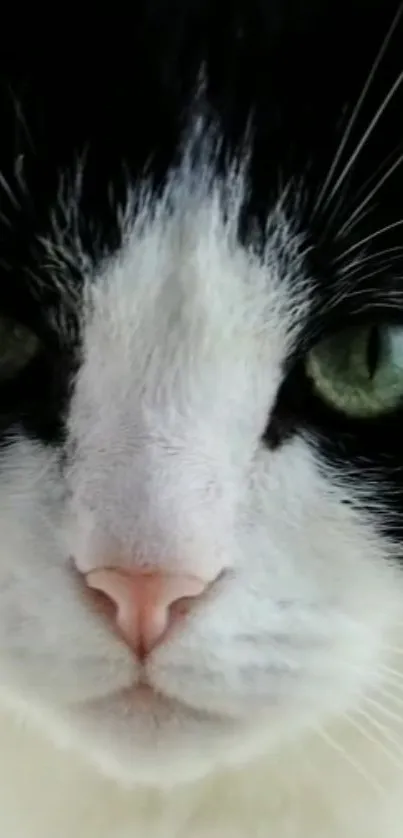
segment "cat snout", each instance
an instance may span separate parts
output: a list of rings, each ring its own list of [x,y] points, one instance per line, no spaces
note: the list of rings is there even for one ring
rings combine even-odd
[[[147,570],[111,568],[107,567],[91,571],[83,576],[89,589],[99,592],[106,601],[109,619],[122,638],[141,660],[147,657],[154,648],[163,642],[174,625],[193,610],[211,584],[198,577],[184,574],[171,574],[159,570]]]

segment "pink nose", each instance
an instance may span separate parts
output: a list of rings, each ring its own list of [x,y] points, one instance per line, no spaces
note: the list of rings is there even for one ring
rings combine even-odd
[[[120,634],[139,657],[143,658],[150,653],[153,648],[162,642],[168,631],[178,619],[189,611],[193,601],[199,597],[206,588],[206,583],[196,577],[181,575],[171,575],[160,572],[143,572],[109,568],[91,571],[85,576],[88,587],[101,591],[114,606],[114,620]]]

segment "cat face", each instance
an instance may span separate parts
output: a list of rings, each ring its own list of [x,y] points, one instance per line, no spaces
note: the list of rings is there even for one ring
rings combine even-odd
[[[240,3],[238,28],[215,18],[207,3],[192,23],[185,10],[169,23],[164,50],[175,50],[173,34],[182,20],[189,92],[164,75],[152,15],[141,20],[143,36],[129,75],[94,80],[86,62],[78,60],[77,78],[58,73],[59,106],[40,73],[13,80],[24,117],[23,153],[3,154],[7,177],[2,292],[0,508],[0,666],[2,699],[35,719],[53,738],[77,749],[108,773],[131,782],[173,783],[245,758],[343,714],[380,686],[392,647],[399,644],[403,591],[399,530],[402,458],[398,442],[403,392],[400,240],[402,177],[397,160],[402,95],[396,82],[403,32],[395,3],[371,10],[360,68],[353,48],[361,23],[359,2],[348,13],[312,8],[312,21],[299,21],[297,8],[267,13],[255,2],[263,21],[252,23]],[[106,567],[140,573],[149,571],[202,580],[205,589],[148,655],[140,658],[116,630],[116,617],[85,583],[86,574]],[[155,73],[147,77],[151,110],[136,91],[136,126],[132,125],[118,92],[133,90],[133,80],[152,53]],[[301,78],[286,76],[286,46],[295,40],[295,57],[307,55]],[[335,63],[334,27],[344,36],[343,67]],[[207,52],[207,31],[211,54],[200,93],[194,87]],[[324,92],[316,71],[318,52],[323,60]],[[242,80],[235,69],[241,57],[246,62]],[[165,119],[166,135],[161,139],[155,125]],[[1,107],[12,122],[5,97]]]

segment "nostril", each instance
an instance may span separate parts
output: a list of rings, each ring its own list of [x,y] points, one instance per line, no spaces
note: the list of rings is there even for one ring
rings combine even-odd
[[[110,598],[107,594],[100,590],[87,586],[87,595],[89,596],[96,611],[114,622],[116,620],[117,606],[114,600]]]
[[[172,627],[192,612],[197,604],[205,602],[205,595],[209,593],[229,575],[228,569],[223,568],[215,579],[208,580],[188,575],[166,573],[160,570],[146,569],[124,568],[117,565],[102,567],[86,572],[80,569],[77,561],[72,556],[71,563],[83,597],[93,612],[107,620],[112,630],[127,643],[137,656],[143,659],[158,645],[164,641]]]
[[[178,620],[187,616],[194,604],[194,597],[183,597],[175,601],[169,606],[169,613],[172,620]]]
[[[166,574],[160,571],[148,572],[114,568],[104,568],[87,573],[85,579],[89,590],[95,595],[98,609],[108,616],[119,633],[139,657],[145,657],[154,647],[162,642],[173,625],[188,614],[194,602],[198,600],[207,587],[205,582],[197,577]]]
[[[108,594],[101,590],[89,585],[85,577],[79,574],[78,581],[80,593],[85,602],[86,606],[94,613],[107,620],[112,627],[116,628],[117,622],[117,604]]]

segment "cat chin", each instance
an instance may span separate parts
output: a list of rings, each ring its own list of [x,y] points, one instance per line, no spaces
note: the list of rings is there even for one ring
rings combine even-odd
[[[237,770],[256,759],[278,751],[285,743],[301,736],[310,726],[308,713],[288,713],[272,707],[258,713],[254,711],[237,718],[196,710],[185,704],[160,694],[147,687],[137,687],[120,691],[113,695],[70,707],[40,707],[34,721],[57,748],[75,753],[83,762],[122,787],[131,788],[143,787],[163,790],[198,781],[224,770]]]
[[[12,708],[24,721],[38,730],[59,749],[72,752],[81,758],[83,764],[92,765],[99,773],[128,788],[141,787],[168,789],[180,784],[196,782],[221,769],[236,769],[268,750],[273,743],[274,725],[270,724],[267,717],[258,719],[252,714],[243,719],[220,716],[196,710],[174,699],[160,695],[151,689],[135,687],[104,698],[68,707],[36,705],[24,702]],[[274,738],[276,743],[283,739],[278,725]]]

